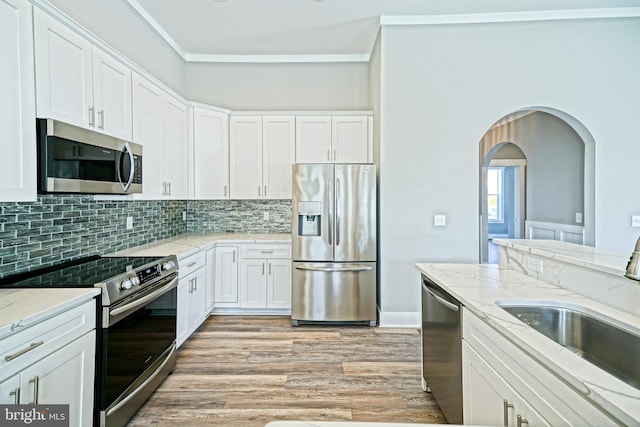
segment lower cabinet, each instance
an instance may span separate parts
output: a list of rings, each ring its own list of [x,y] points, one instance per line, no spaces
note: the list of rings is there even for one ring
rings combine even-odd
[[[178,283],[177,298],[177,327],[176,336],[177,346],[180,347],[185,341],[204,321],[208,313],[206,309],[206,255],[204,251],[201,252],[179,261],[180,265],[180,278]]]
[[[231,308],[239,306],[238,279],[239,249],[235,244],[234,246],[216,246],[214,249],[214,270],[213,275],[214,297],[214,308]]]
[[[464,424],[500,426],[557,426],[561,425],[594,426],[615,425],[621,422],[611,418],[590,401],[586,400],[581,392],[571,387],[493,328],[466,308],[463,308],[463,341],[462,345],[463,401]]]
[[[291,260],[272,259],[265,258],[261,259],[243,259],[241,262],[241,307],[246,308],[264,308],[287,309],[291,309]]]
[[[74,308],[1,341],[3,361],[0,371],[0,404],[69,404],[69,427],[92,426],[93,416],[93,395],[95,364],[95,301],[93,300],[78,307]],[[20,340],[22,334],[24,339]]]

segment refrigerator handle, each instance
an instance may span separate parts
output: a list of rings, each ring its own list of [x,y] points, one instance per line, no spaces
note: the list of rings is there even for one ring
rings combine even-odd
[[[340,207],[341,202],[340,181],[339,179],[336,179],[336,210],[335,208],[336,216],[336,246],[340,246],[340,213],[341,205]]]
[[[332,217],[333,209],[332,202],[333,198],[332,191],[333,180],[330,178],[328,181],[328,191],[329,189],[327,196],[329,209],[328,220],[328,226],[329,230],[328,235],[328,244],[331,245],[333,244],[332,239],[332,234],[333,230],[332,223]]]
[[[300,265],[295,267],[298,270],[306,271],[323,272],[361,272],[370,271],[374,268],[370,266],[344,267],[321,267]]]

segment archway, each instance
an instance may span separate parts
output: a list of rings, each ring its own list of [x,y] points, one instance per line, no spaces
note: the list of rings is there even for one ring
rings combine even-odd
[[[576,119],[566,113],[547,107],[532,107],[516,111],[503,117],[492,125],[479,141],[480,182],[479,195],[480,231],[480,262],[488,262],[488,247],[489,227],[487,201],[487,170],[493,166],[509,166],[504,158],[520,159],[520,170],[524,172],[526,164],[526,174],[521,171],[521,182],[530,181],[532,185],[522,190],[522,196],[528,195],[532,202],[522,209],[521,219],[535,220],[535,223],[550,224],[581,230],[580,243],[595,246],[595,142],[589,131]],[[503,159],[491,165],[491,160],[510,143],[521,150],[522,155],[513,155],[514,149],[508,156],[498,155]],[[531,157],[531,163],[526,163]],[[520,238],[526,237],[521,233]]]

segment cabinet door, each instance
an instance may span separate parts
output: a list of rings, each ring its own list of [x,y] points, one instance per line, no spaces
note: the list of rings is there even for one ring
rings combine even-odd
[[[214,305],[221,303],[239,304],[238,293],[238,247],[215,247],[215,254],[214,277]]]
[[[179,100],[166,94],[162,104],[162,150],[163,154],[162,167],[164,180],[167,184],[165,195],[172,199],[188,199],[188,126],[187,107]]]
[[[257,199],[263,197],[262,178],[262,118],[258,116],[231,116],[230,121],[230,183],[232,199]]]
[[[229,199],[229,119],[228,114],[194,107],[194,182],[196,199]]]
[[[203,323],[206,317],[206,273],[205,268],[200,268],[190,276],[192,283],[190,292],[189,313],[189,325],[188,330],[190,335]]]
[[[274,308],[291,309],[291,260],[268,260],[267,283],[267,308]]]
[[[518,414],[529,422],[528,426],[549,426],[542,417],[530,407],[518,393],[478,354],[463,340],[463,402],[464,424],[503,426],[501,425],[516,426]]]
[[[21,386],[20,375],[19,373],[1,381],[0,382],[0,404],[4,405],[7,404],[16,404],[20,403],[21,393]]]
[[[243,259],[241,262],[240,283],[241,295],[241,307],[246,308],[266,308],[267,294],[266,286],[267,268],[267,261],[264,259]]]
[[[176,338],[176,342],[178,349],[184,342],[188,336],[189,321],[190,287],[191,283],[190,280],[191,276],[188,275],[179,279],[177,290],[177,305],[176,309],[177,313]]]
[[[267,116],[263,118],[263,197],[269,199],[290,199],[292,196],[291,183],[291,166],[295,161],[295,120],[294,116]]]
[[[87,426],[92,425],[93,410],[93,398],[95,354],[95,332],[90,332],[58,350],[23,371],[21,377],[21,403],[35,403],[37,398],[37,404],[69,404],[69,426]]]
[[[163,195],[163,177],[162,166],[163,156],[161,134],[162,136],[162,105],[164,92],[157,86],[139,75],[133,74],[132,102],[133,106],[133,141],[143,146],[143,193],[133,195],[137,199],[160,199]]]
[[[338,163],[368,163],[372,161],[372,155],[369,154],[368,133],[368,120],[367,116],[332,116],[332,161]]]
[[[132,83],[131,70],[125,65],[94,47],[93,52],[93,97],[95,108],[97,130],[113,136],[127,140],[132,140]]]
[[[36,181],[37,173],[35,119],[35,99],[32,24],[31,4],[24,0],[0,0],[0,56],[2,60],[0,67],[0,116],[0,127],[2,134],[0,141],[0,150],[3,156],[3,163],[0,169],[0,201],[35,201],[37,185]]]
[[[37,117],[57,119],[68,123],[87,128],[95,129],[95,112],[93,108],[92,45],[85,39],[61,23],[50,17],[38,8],[34,8],[34,42],[35,48]]]
[[[296,163],[331,163],[332,159],[331,146],[331,116],[298,116],[296,119],[296,146],[295,151]]]
[[[205,285],[204,283],[205,293],[205,312],[210,313],[214,306],[215,297],[214,292],[215,263],[215,248],[206,250]]]

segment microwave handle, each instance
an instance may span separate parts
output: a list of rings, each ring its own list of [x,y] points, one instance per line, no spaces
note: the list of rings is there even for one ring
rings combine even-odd
[[[129,188],[133,181],[134,176],[135,172],[135,163],[134,156],[128,142],[125,142],[123,149],[123,155],[128,154],[130,163],[130,171],[129,176],[126,183],[123,183],[122,174],[122,170],[121,163],[118,169],[118,177],[124,191],[128,191]]]

